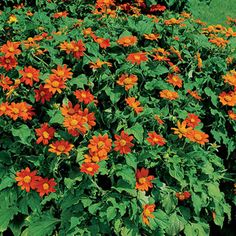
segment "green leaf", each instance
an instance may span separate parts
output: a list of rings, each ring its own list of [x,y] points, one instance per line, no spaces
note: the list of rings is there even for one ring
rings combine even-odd
[[[52,111],[52,110],[48,112],[48,113],[51,118],[49,122],[51,124],[63,124],[64,118],[59,110],[54,110]]]
[[[182,218],[176,215],[176,213],[175,213],[171,215],[169,219],[169,224],[166,230],[167,235],[172,235],[170,236],[178,235],[180,231],[182,231],[184,228],[184,224],[182,220],[183,220]]]
[[[15,214],[17,214],[18,210],[18,208],[14,206],[10,207],[4,207],[0,209],[0,232],[4,232],[8,227],[10,220],[12,220]]]
[[[30,222],[28,230],[29,235],[40,236],[45,236],[52,235],[54,229],[56,225],[57,224],[61,221],[60,220],[49,216],[44,216],[41,218],[37,218],[32,222]]]
[[[166,213],[169,214],[175,209],[178,202],[176,197],[171,193],[167,193],[167,194],[162,196],[162,199],[164,200],[161,201]]]
[[[31,146],[31,144],[30,143],[33,138],[35,138],[35,137],[34,133],[31,130],[27,125],[23,124],[24,125],[21,125],[17,128],[13,128],[11,129],[12,133],[13,136],[18,138],[20,138],[20,142],[23,144]]]
[[[2,190],[9,187],[12,187],[15,182],[16,184],[16,181],[12,178],[7,176],[5,177],[4,177],[0,183],[0,190]]]
[[[117,211],[115,207],[110,206],[110,207],[107,208],[107,220],[110,221],[114,219],[116,215]]]
[[[217,107],[218,102],[218,98],[216,94],[208,87],[207,86],[204,90],[206,94],[207,95],[211,98],[212,104]]]
[[[128,129],[124,130],[129,134],[133,134],[134,136],[141,145],[143,142],[143,136],[144,130],[141,124],[138,123],[136,124],[132,127]]]

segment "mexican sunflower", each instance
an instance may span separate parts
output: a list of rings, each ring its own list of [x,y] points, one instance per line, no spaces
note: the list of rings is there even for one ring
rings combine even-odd
[[[125,100],[127,104],[128,105],[132,108],[134,109],[134,110],[137,114],[143,111],[143,107],[140,107],[140,102],[135,99],[134,97],[129,97],[126,99]]]
[[[73,74],[71,71],[71,68],[68,68],[66,64],[65,63],[62,67],[62,65],[58,65],[56,69],[53,69],[51,70],[53,74],[54,74],[58,77],[65,81],[68,79],[71,79]]]
[[[19,70],[19,74],[21,74],[22,75],[21,80],[21,82],[26,83],[24,84],[28,85],[32,87],[33,86],[33,82],[39,82],[39,73],[40,71],[36,69],[31,66],[27,66],[29,67],[24,67],[24,69],[23,70]]]
[[[191,128],[193,127],[188,127],[187,129],[186,125],[187,127],[187,122],[185,121],[184,120],[181,124],[180,121],[177,121],[177,128],[172,128],[170,129],[174,130],[174,134],[178,135],[179,138],[186,137],[186,134],[193,129]]]
[[[130,75],[126,74],[122,74],[117,81],[117,84],[121,86],[124,86],[126,91],[127,91],[133,87],[133,86],[137,84],[138,78],[137,76],[132,74]]]
[[[131,46],[137,43],[137,37],[135,36],[124,36],[120,38],[117,40],[117,42],[118,44],[123,46],[126,47]]]
[[[236,72],[235,70],[231,70],[231,71],[227,73],[227,74],[223,76],[224,82],[229,84],[235,87],[236,87]]]
[[[142,219],[143,223],[149,225],[149,218],[154,218],[155,216],[151,213],[154,212],[155,208],[155,204],[147,204],[143,206]]]
[[[114,142],[115,146],[114,150],[117,151],[118,151],[122,154],[127,154],[131,152],[131,147],[135,146],[134,145],[131,141],[132,141],[134,137],[132,135],[130,136],[126,133],[123,131],[122,131],[120,136],[116,134],[115,133],[115,137],[116,141]]]
[[[223,104],[221,105],[235,106],[236,104],[236,92],[232,91],[231,91],[227,93],[226,92],[222,92],[219,96],[220,102]]]
[[[36,102],[41,102],[43,105],[46,101],[50,101],[51,97],[52,99],[53,94],[51,92],[50,93],[48,88],[43,88],[45,87],[41,84],[40,83],[39,89],[36,89],[34,90],[35,94],[35,98]]]
[[[97,173],[99,169],[99,165],[95,163],[83,163],[81,166],[80,171],[87,174],[92,176]]]
[[[174,86],[176,86],[180,88],[182,87],[182,83],[183,81],[182,80],[178,75],[174,74],[169,74],[168,77],[167,82],[173,85]]]
[[[0,76],[0,87],[2,87],[3,91],[8,90],[10,89],[10,85],[14,83],[13,82],[8,76],[4,76],[3,74],[1,75]]]
[[[236,113],[235,113],[231,110],[228,111],[228,115],[232,120],[236,120]],[[1,113],[1,109],[0,107],[0,111]],[[1,105],[0,104],[0,106],[1,106]]]
[[[89,144],[88,147],[91,152],[94,152],[98,154],[98,156],[103,156],[107,155],[107,154],[111,149],[112,144],[112,140],[110,139],[109,138],[107,134],[103,135],[103,137],[100,133],[98,136],[93,136],[92,139],[89,140]]]
[[[47,145],[52,138],[54,137],[55,129],[52,127],[48,127],[50,126],[46,123],[45,123],[43,124],[42,124],[40,128],[35,129],[36,134],[38,137],[37,141],[35,142],[38,144],[42,142],[45,145]]]
[[[200,100],[198,101],[202,100],[202,99],[197,92],[198,91],[194,91],[188,90],[187,91],[191,96],[197,100]]]
[[[190,141],[198,143],[203,145],[207,142],[209,141],[208,138],[209,137],[208,134],[205,133],[201,131],[197,130],[192,130],[188,131],[185,135],[187,139],[188,138]]]
[[[63,104],[61,108],[60,107],[61,112],[64,117],[71,116],[77,114],[79,114],[80,110],[81,112],[80,107],[79,103],[78,105],[77,103],[74,107],[73,105],[69,100],[68,104]]]
[[[88,104],[94,101],[95,101],[94,98],[94,97],[89,90],[76,90],[74,93],[74,94],[79,101],[82,102],[87,105]]]
[[[98,58],[96,62],[90,62],[89,65],[90,63],[90,68],[94,69],[95,70],[101,68],[102,68],[103,65],[107,65],[108,67],[112,67],[112,64],[110,62],[102,61],[99,59]]]
[[[86,119],[84,117],[77,114],[74,115],[65,117],[64,120],[63,125],[69,130],[67,131],[73,130],[77,130],[78,132],[78,136],[80,133],[85,134],[87,132],[87,128],[85,127]]]
[[[170,100],[174,100],[178,98],[179,96],[177,92],[169,90],[164,90],[160,91],[160,97],[163,98]]]
[[[18,63],[15,57],[9,57],[1,56],[0,59],[0,67],[2,67],[7,71],[12,70],[10,69],[17,68],[15,67],[19,64]]]
[[[61,141],[56,141],[49,145],[49,147],[50,147],[48,151],[57,154],[55,155],[59,155],[64,154],[69,155],[69,153],[72,149],[74,146],[75,145],[68,143],[70,142],[63,140],[59,140]]]
[[[148,191],[148,189],[153,187],[153,185],[150,181],[154,179],[154,176],[153,175],[149,175],[149,170],[144,168],[143,167],[140,171],[139,168],[136,173],[136,189],[143,191]]]
[[[17,172],[16,175],[15,179],[18,183],[17,185],[21,187],[22,190],[26,190],[27,193],[28,191],[29,193],[30,189],[34,189],[36,188],[36,184],[40,177],[36,176],[37,172],[36,170],[31,172],[29,167],[25,167],[27,168],[20,170],[22,171]]]
[[[100,162],[100,161],[108,159],[108,158],[107,154],[103,156],[97,156],[99,155],[95,152],[93,152],[89,151],[89,154],[85,154],[84,157],[84,159],[85,157],[84,162],[89,163],[93,162],[94,163]]]
[[[147,140],[152,146],[157,145],[162,146],[166,144],[166,140],[160,135],[155,132],[148,132],[148,136],[149,136],[147,139]]]
[[[138,65],[142,63],[140,62],[144,62],[148,60],[147,55],[146,57],[146,52],[136,52],[138,53],[133,53],[129,54],[127,58],[125,59],[128,61],[133,64],[138,64]]]
[[[20,54],[21,52],[21,51],[18,47],[20,46],[20,42],[15,42],[7,41],[7,43],[1,46],[0,50],[4,55],[6,58],[10,57],[14,58],[15,56]]]
[[[97,37],[93,40],[95,40],[95,42],[97,42],[101,48],[105,49],[110,46],[110,39],[100,38],[102,37]]]
[[[201,121],[198,116],[194,114],[188,113],[188,116],[185,120],[188,127],[196,128],[194,127],[198,126],[199,122],[201,122]]]
[[[85,121],[85,127],[87,127],[87,129],[91,129],[92,127],[96,125],[96,121],[95,123],[96,120],[94,112],[89,112],[89,111],[86,107],[82,112],[82,109],[79,113],[79,115],[81,115]]]
[[[51,74],[49,77],[49,79],[46,79],[45,82],[44,88],[48,89],[52,94],[55,94],[56,92],[61,93],[62,91],[62,89],[66,88],[66,86],[64,80],[63,80],[59,77],[54,74]]]
[[[56,192],[55,188],[54,188],[57,184],[54,180],[54,178],[51,179],[39,177],[41,178],[37,181],[36,186],[36,190],[39,194],[41,198],[42,197],[46,194],[47,195],[52,192]]]
[[[5,115],[8,108],[8,104],[9,105],[6,101],[5,103],[0,103],[0,116]]]

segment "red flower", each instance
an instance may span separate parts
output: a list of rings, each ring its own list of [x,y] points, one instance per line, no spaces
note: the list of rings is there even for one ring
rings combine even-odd
[[[167,10],[165,9],[167,8],[163,5],[157,4],[156,5],[152,5],[150,8],[150,12],[163,11]]]
[[[149,225],[149,219],[147,218],[154,218],[154,215],[150,213],[154,212],[155,206],[155,204],[147,204],[142,208],[144,208],[143,211],[142,215],[142,219],[145,224]]]
[[[20,46],[20,42],[15,42],[7,41],[7,43],[1,46],[0,50],[3,54],[4,52],[5,57],[14,57],[15,55],[19,55],[21,52],[21,50],[17,48]]]
[[[67,68],[67,66],[65,63],[63,66],[59,65],[58,64],[57,69],[52,69],[52,72],[58,77],[64,80],[65,82],[67,79],[71,79],[73,74],[74,73],[72,73],[70,68]]]
[[[92,176],[96,173],[97,173],[99,169],[99,165],[95,163],[83,163],[81,166],[81,172],[83,172]]]
[[[44,88],[50,90],[48,91],[54,94],[57,92],[60,93],[62,92],[61,88],[62,89],[66,88],[65,81],[61,79],[62,78],[56,76],[55,74],[51,74],[47,80],[45,82]]]
[[[191,114],[189,113],[187,118],[185,120],[188,127],[196,128],[194,127],[198,126],[199,122],[201,122],[201,121],[197,115],[193,114]]]
[[[53,127],[49,127],[47,123],[45,123],[41,125],[41,128],[35,129],[36,135],[39,137],[36,142],[38,144],[42,142],[45,145],[47,145],[52,138],[54,137],[55,129]]]
[[[25,189],[27,193],[28,191],[29,193],[30,189],[34,189],[36,188],[36,184],[39,178],[40,177],[36,176],[37,171],[36,170],[31,172],[29,168],[27,166],[26,169],[22,169],[21,171],[16,173],[16,178],[14,179],[18,182],[18,186],[21,186],[22,191],[23,190]]]
[[[134,137],[132,135],[130,136],[126,133],[123,131],[122,131],[120,136],[115,134],[115,137],[116,141],[114,142],[115,146],[114,150],[117,151],[118,151],[122,154],[127,154],[131,152],[131,147],[135,146],[134,145],[134,144],[130,142],[132,141]]]
[[[18,63],[15,57],[9,57],[1,56],[0,59],[0,66],[4,68],[5,68],[6,71],[8,71],[16,67]]]
[[[94,101],[94,97],[90,92],[89,90],[76,90],[74,93],[74,94],[79,101],[82,102],[87,105],[88,104]]]
[[[78,59],[84,55],[84,51],[86,50],[85,47],[84,42],[83,44],[82,40],[77,41],[79,42],[72,41],[72,43],[71,41],[72,47],[73,56]]]
[[[13,82],[8,76],[4,76],[3,74],[1,75],[0,76],[0,87],[2,87],[4,92],[4,90],[9,90],[10,89],[10,85],[14,83]]]
[[[166,144],[166,140],[160,135],[159,135],[155,132],[149,132],[148,134],[149,138],[147,138],[147,140],[152,146],[157,145],[162,146]]]
[[[34,89],[36,102],[40,101],[43,105],[45,102],[46,101],[50,101],[51,97],[52,98],[53,95],[50,91],[49,93],[49,89],[45,88],[43,88],[45,87],[41,84],[38,90],[36,89],[35,91]]]
[[[31,66],[27,67],[24,67],[24,70],[19,70],[19,73],[22,75],[21,82],[25,83],[26,85],[30,85],[32,88],[34,80],[35,82],[39,82],[39,73],[40,71],[36,69]]]
[[[41,178],[41,176],[36,185],[36,190],[39,194],[41,198],[42,197],[46,194],[47,195],[52,192],[56,192],[55,188],[54,188],[57,184],[54,180],[54,178],[50,179],[46,178]]]
[[[142,170],[137,170],[136,175],[136,189],[143,191],[148,191],[148,189],[153,187],[153,184],[151,183],[151,180],[155,179],[154,178],[154,176],[150,175],[151,176],[147,176],[149,175],[149,170],[144,168],[140,169]]]
[[[68,143],[70,142],[63,140],[59,140],[61,141],[56,141],[49,145],[50,147],[51,148],[47,151],[57,154],[55,155],[59,155],[64,154],[69,155],[69,153],[72,149],[74,146],[75,145]]]
[[[148,60],[147,55],[146,57],[146,52],[139,52],[135,53],[132,53],[128,55],[127,60],[128,61],[132,63],[132,64],[136,64],[135,63],[139,65],[140,64],[142,63],[140,62],[144,62]]]
[[[97,42],[101,48],[105,49],[110,46],[110,39],[106,39],[98,37],[96,39],[95,37],[95,42]]]

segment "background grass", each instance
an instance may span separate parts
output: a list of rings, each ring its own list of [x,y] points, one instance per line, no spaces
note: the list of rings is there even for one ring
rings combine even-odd
[[[194,17],[199,18],[209,24],[218,24],[227,25],[225,24],[226,20],[226,17],[229,16],[233,18],[236,18],[236,0],[212,0],[208,1],[206,0],[199,1],[201,0],[190,0],[189,2],[190,10],[193,14]]]

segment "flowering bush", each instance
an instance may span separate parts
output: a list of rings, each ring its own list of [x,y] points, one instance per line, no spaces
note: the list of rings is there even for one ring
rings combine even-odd
[[[235,37],[234,27],[236,20],[229,18],[229,28],[219,25],[207,26],[184,11],[180,14],[167,10],[167,5],[158,5],[151,0],[144,10],[143,1],[136,1],[132,4],[111,0],[97,0],[95,4],[83,1],[41,1],[32,2],[3,1],[4,10],[0,15],[1,38],[0,55],[0,167],[0,195],[1,203],[0,232],[11,232],[15,235],[32,235],[36,236],[57,235],[209,235],[209,224],[221,225],[231,220],[231,208],[234,192],[234,183],[232,178],[236,141],[234,133],[236,129],[236,89],[235,53],[230,45],[230,38]]]

